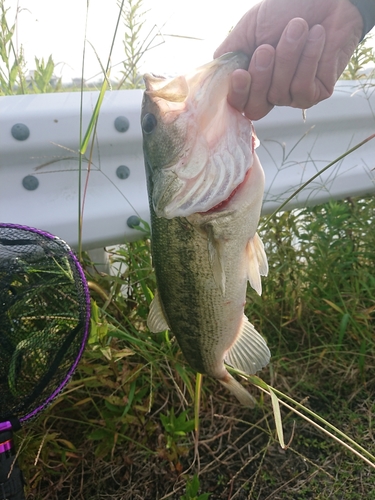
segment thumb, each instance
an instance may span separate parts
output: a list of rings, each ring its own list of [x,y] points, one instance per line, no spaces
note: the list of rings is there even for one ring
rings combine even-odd
[[[256,22],[260,3],[246,13],[232,30],[227,37],[214,52],[214,59],[228,52],[241,51],[245,53],[251,57],[256,48],[256,41],[255,37],[256,29]]]

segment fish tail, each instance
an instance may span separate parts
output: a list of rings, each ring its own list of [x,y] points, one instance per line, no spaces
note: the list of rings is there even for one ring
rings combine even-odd
[[[254,408],[256,404],[256,401],[252,395],[233,377],[227,372],[223,378],[218,379],[222,385],[228,389],[238,400],[242,405],[247,407]]]

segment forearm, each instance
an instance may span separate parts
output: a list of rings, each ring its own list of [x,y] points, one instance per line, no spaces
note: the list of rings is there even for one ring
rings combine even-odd
[[[364,25],[362,36],[362,40],[368,32],[375,26],[375,0],[350,0],[353,5],[358,9],[363,19]]]

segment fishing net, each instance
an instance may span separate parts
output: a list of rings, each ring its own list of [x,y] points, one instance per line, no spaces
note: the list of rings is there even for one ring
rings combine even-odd
[[[85,346],[89,329],[90,299],[86,281],[80,264],[68,245],[60,239],[40,230],[9,224],[0,224],[0,422],[15,419],[21,424],[44,409],[65,386],[77,365]]]

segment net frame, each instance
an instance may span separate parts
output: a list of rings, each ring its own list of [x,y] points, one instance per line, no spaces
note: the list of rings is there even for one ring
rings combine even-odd
[[[81,337],[81,342],[77,354],[62,380],[58,384],[52,392],[41,402],[34,404],[30,403],[29,408],[24,415],[13,415],[9,418],[2,413],[1,402],[0,405],[0,422],[9,422],[15,431],[17,424],[21,425],[28,420],[33,418],[49,405],[63,389],[69,381],[73,374],[83,354],[89,334],[90,328],[90,295],[88,286],[83,269],[78,259],[72,250],[66,242],[60,238],[46,231],[23,225],[8,223],[0,223],[0,231],[5,229],[19,231],[25,231],[29,233],[33,233],[43,238],[54,242],[64,251],[69,260],[69,263],[73,263],[74,267],[74,271],[78,274],[83,293],[84,312],[82,307],[79,313],[83,312],[83,331]],[[78,287],[77,281],[74,279],[74,284]]]

